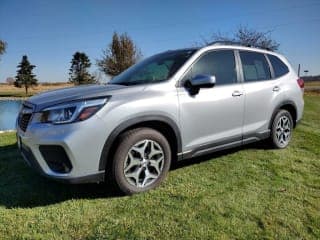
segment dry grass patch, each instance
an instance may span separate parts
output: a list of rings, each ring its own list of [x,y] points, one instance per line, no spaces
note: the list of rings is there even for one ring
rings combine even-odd
[[[73,84],[67,83],[40,83],[39,85],[34,87],[30,87],[28,90],[28,96],[31,96],[38,93],[51,90],[68,87],[73,86]],[[22,88],[18,88],[12,85],[4,84],[0,84],[0,97],[26,97],[25,90],[22,86]]]

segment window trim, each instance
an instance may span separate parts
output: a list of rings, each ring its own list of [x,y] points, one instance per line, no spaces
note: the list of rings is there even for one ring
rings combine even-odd
[[[188,67],[185,71],[179,78],[177,81],[177,85],[176,83],[177,88],[184,88],[184,84],[182,80],[189,71],[198,60],[205,55],[213,52],[222,51],[228,50],[233,52],[235,62],[236,78],[236,82],[227,84],[220,85],[214,86],[215,88],[218,87],[229,86],[235,84],[241,83],[240,78],[241,80],[241,76],[239,71],[237,59],[236,55],[236,51],[239,51],[235,49],[225,48],[221,48],[219,49],[215,49],[206,51],[200,54]]]
[[[266,53],[255,51],[243,50],[239,49],[241,50],[238,50],[238,54],[240,66],[242,77],[242,83],[246,84],[248,83],[252,83],[263,82],[270,81],[274,80],[273,71],[272,65],[269,63],[269,59],[266,57]],[[250,82],[246,81],[245,80],[243,69],[242,63],[240,55],[240,52],[248,52],[257,53],[263,55],[266,60],[268,67],[268,68],[270,72],[270,79],[261,80],[249,81]]]
[[[237,49],[236,48],[235,53],[237,64],[237,71],[239,75],[239,81],[237,82],[244,83],[244,75],[242,66],[242,62],[241,61],[239,49]]]
[[[267,54],[264,54],[265,57],[268,63],[269,68],[271,75],[271,80],[275,79],[275,73],[273,68],[273,64],[272,66],[271,62],[268,57]]]

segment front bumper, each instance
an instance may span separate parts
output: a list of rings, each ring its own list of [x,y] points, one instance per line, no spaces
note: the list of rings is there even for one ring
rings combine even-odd
[[[71,183],[78,183],[99,182],[104,180],[105,171],[99,171],[99,165],[101,154],[107,135],[104,131],[105,129],[104,122],[96,116],[94,116],[85,121],[76,123],[59,125],[32,123],[32,119],[25,132],[21,130],[17,124],[17,138],[19,149],[23,157],[31,167],[44,176],[60,181]],[[63,148],[72,166],[71,170],[65,173],[55,171],[45,158],[43,154],[40,150],[40,146],[58,146]]]

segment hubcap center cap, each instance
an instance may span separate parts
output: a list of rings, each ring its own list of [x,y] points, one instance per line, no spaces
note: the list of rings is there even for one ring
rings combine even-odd
[[[147,166],[149,161],[146,159],[142,159],[141,166],[142,167],[146,167]]]

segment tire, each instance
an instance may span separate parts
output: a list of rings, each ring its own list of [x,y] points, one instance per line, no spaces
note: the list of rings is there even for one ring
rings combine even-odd
[[[112,181],[120,191],[127,195],[143,192],[157,187],[165,178],[169,170],[171,162],[171,151],[170,146],[166,138],[159,132],[150,128],[137,128],[124,133],[120,136],[119,143],[115,152],[112,165]]]
[[[291,114],[286,110],[280,109],[276,114],[273,120],[271,130],[270,140],[272,147],[278,149],[282,149],[287,147],[292,137],[293,125],[293,120]]]

